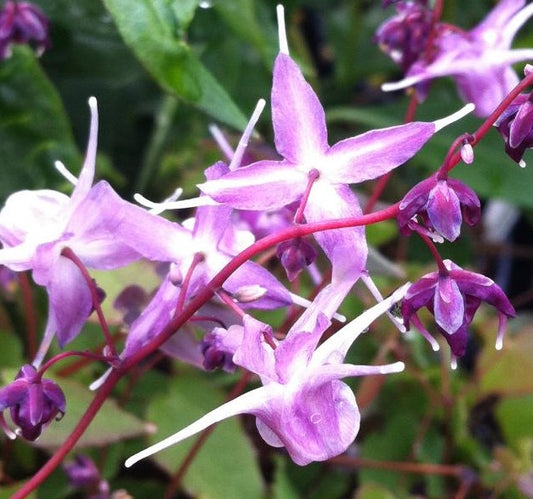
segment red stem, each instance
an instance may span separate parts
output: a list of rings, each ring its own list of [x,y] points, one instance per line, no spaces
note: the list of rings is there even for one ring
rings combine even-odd
[[[164,343],[202,306],[213,297],[216,291],[222,286],[226,279],[244,263],[257,254],[286,240],[301,237],[321,231],[367,225],[377,223],[390,218],[395,218],[398,212],[399,203],[378,212],[357,217],[325,221],[290,227],[278,233],[264,237],[234,257],[203,289],[195,298],[190,301],[180,314],[174,317],[167,326],[146,345],[113,369],[96,394],[93,400],[71,434],[66,439],[51,458],[11,499],[22,499],[26,497],[40,485],[61,463],[85,431],[96,415],[98,411],[123,375],[142,360],[155,351]]]

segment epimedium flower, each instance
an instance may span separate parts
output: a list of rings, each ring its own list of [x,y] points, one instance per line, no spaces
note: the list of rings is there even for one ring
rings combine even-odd
[[[512,159],[523,167],[525,167],[525,163],[523,156],[526,150],[533,148],[533,93],[518,95],[511,104],[500,116],[497,120],[494,125],[502,137],[505,143],[505,151]]]
[[[444,260],[444,268],[439,271],[428,274],[410,286],[402,303],[402,313],[407,329],[412,324],[418,329],[431,344],[434,350],[438,350],[438,345],[436,341],[425,328],[417,316],[418,310],[425,307],[434,315],[439,332],[443,335],[450,347],[454,358],[464,355],[468,338],[468,328],[472,321],[476,311],[483,302],[491,305],[496,308],[499,318],[499,324],[496,345],[497,350],[502,348],[507,318],[515,316],[515,311],[502,289],[493,281],[487,277],[480,274],[465,270],[448,260]]]
[[[76,185],[70,197],[62,193],[50,190],[20,191],[10,195],[0,213],[0,237],[3,247],[0,251],[0,263],[15,271],[32,270],[35,282],[46,288],[49,298],[48,320],[40,349],[33,364],[40,364],[55,335],[61,348],[77,336],[92,310],[93,305],[90,291],[87,284],[75,263],[61,254],[64,248],[70,248],[86,267],[107,270],[126,265],[142,257],[154,260],[164,260],[174,247],[183,241],[178,226],[120,198],[106,181],[101,181],[93,186],[95,167],[98,126],[96,100],[92,97],[89,101],[91,112],[91,123],[86,157],[78,179],[65,170],[66,176]],[[60,164],[59,169],[66,169]]]
[[[73,461],[64,465],[64,469],[70,484],[74,488],[83,490],[89,499],[111,499],[116,496],[110,492],[109,483],[102,477],[100,472],[93,461],[87,455],[76,455]]]
[[[233,362],[259,375],[263,385],[224,404],[177,433],[131,457],[125,462],[128,467],[140,460],[195,434],[213,424],[226,418],[245,413],[255,415],[259,433],[268,444],[277,447],[285,447],[295,463],[302,465],[315,461],[323,461],[344,452],[353,441],[359,431],[360,415],[353,393],[347,385],[340,380],[345,377],[400,372],[404,366],[402,362],[381,366],[359,366],[344,363],[345,356],[352,343],[375,319],[404,296],[405,286],[391,296],[368,310],[317,347],[318,342],[330,323],[328,318],[319,311],[308,316],[313,319],[304,324],[300,321],[293,326],[284,340],[276,341],[269,326],[249,316],[244,317],[242,329],[242,339],[233,356]],[[236,334],[230,329],[227,334]]]
[[[41,55],[44,51],[50,47],[49,31],[49,20],[38,6],[29,2],[19,2],[7,0],[0,13],[0,61],[11,56],[11,47],[13,43],[24,44],[31,42],[35,44],[37,55]]]
[[[66,409],[66,402],[63,392],[54,381],[42,378],[41,374],[31,365],[26,365],[21,368],[14,381],[0,390],[0,423],[9,438],[15,438],[16,434],[20,434],[24,438],[31,441],[36,440],[53,419],[64,414]],[[18,427],[17,433],[13,433],[6,424],[3,413],[6,409],[10,410],[11,419]]]
[[[262,160],[237,169],[220,178],[199,185],[200,190],[218,202],[243,210],[275,210],[295,202],[302,203],[304,219],[309,223],[330,219],[356,217],[362,214],[358,200],[348,185],[379,177],[407,161],[441,128],[449,123],[449,119],[432,122],[414,122],[394,127],[370,131],[361,135],[343,140],[330,147],[324,110],[315,92],[306,81],[297,65],[289,56],[282,18],[280,14],[280,51],[274,63],[271,103],[275,146],[282,159],[278,161]],[[368,251],[363,227],[353,227],[340,230],[319,232],[314,236],[332,264],[332,282],[348,291],[365,267]]]
[[[459,94],[464,101],[474,103],[476,107],[475,114],[481,117],[487,117],[520,80],[513,69],[512,64],[533,59],[533,49],[511,49],[512,43],[517,32],[533,14],[533,3],[526,5],[525,0],[501,0],[482,22],[471,30],[465,32],[453,26],[440,25],[433,40],[434,47],[430,50],[431,58],[422,58],[412,64],[402,80],[398,82],[385,84],[381,87],[385,92],[410,87],[439,77],[450,76],[454,78]]]
[[[476,193],[465,184],[458,180],[441,175],[437,172],[427,179],[419,183],[408,192],[400,203],[397,219],[401,232],[405,235],[409,235],[417,226],[417,221],[412,219],[417,216],[430,232],[435,232],[449,241],[453,241],[459,237],[461,225],[463,220],[472,227],[481,219],[481,205]]]

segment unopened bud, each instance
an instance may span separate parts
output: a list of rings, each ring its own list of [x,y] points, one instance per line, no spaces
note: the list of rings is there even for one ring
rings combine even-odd
[[[260,299],[267,293],[267,289],[259,285],[247,285],[240,288],[233,294],[233,298],[240,303],[247,303],[255,301]]]
[[[472,146],[469,142],[465,141],[462,146],[460,150],[460,154],[462,159],[464,163],[469,164],[473,163],[474,157],[474,151]]]

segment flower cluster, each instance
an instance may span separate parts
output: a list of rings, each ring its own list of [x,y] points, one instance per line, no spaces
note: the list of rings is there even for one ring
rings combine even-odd
[[[19,434],[34,441],[54,418],[65,413],[67,401],[57,383],[42,376],[62,355],[42,364],[54,339],[64,349],[81,333],[90,315],[96,311],[107,343],[102,353],[70,352],[107,363],[108,372],[91,387],[109,383],[107,392],[127,372],[157,350],[201,369],[246,370],[258,379],[262,385],[223,404],[175,434],[126,460],[127,467],[224,419],[241,414],[251,414],[265,443],[285,450],[298,465],[327,460],[346,451],[359,433],[361,415],[354,394],[343,378],[396,373],[405,369],[402,361],[381,365],[353,365],[346,357],[354,342],[383,314],[387,314],[402,332],[414,325],[437,351],[440,346],[417,315],[423,307],[434,315],[437,330],[450,346],[453,361],[465,353],[470,325],[482,302],[494,306],[500,318],[496,346],[500,350],[507,321],[516,312],[500,287],[488,277],[463,269],[439,256],[434,241],[455,241],[460,237],[462,224],[476,225],[481,217],[481,202],[472,188],[449,176],[457,143],[462,149],[455,155],[470,163],[478,136],[463,135],[454,143],[440,170],[414,186],[399,203],[365,215],[353,186],[385,176],[411,159],[440,129],[474,109],[471,104],[448,117],[431,121],[414,121],[334,141],[329,139],[325,112],[318,97],[289,53],[281,7],[278,12],[280,50],[274,61],[270,106],[277,159],[255,159],[243,152],[264,102],[252,117],[236,150],[207,168],[196,199],[179,200],[180,190],[160,204],[143,200],[144,207],[123,200],[105,180],[94,183],[98,125],[96,99],[90,98],[91,121],[86,157],[78,178],[58,162],[55,167],[74,185],[70,196],[53,190],[20,191],[10,195],[0,213],[0,267],[2,282],[19,272],[30,271],[36,284],[44,288],[48,296],[48,317],[41,345],[32,364],[23,367],[14,381],[0,390],[0,423],[10,437],[14,437],[2,413],[8,409]],[[511,63],[533,56],[533,51],[509,48],[516,32],[533,11],[520,0],[503,0],[477,28],[466,33],[439,22],[425,0],[394,2],[399,14],[381,26],[375,38],[406,73],[406,79],[388,89],[419,86],[435,76],[453,75],[465,100],[475,102],[479,116],[490,114],[516,83]],[[365,225],[395,219],[402,235],[419,234],[434,256],[438,270],[400,287],[384,300],[370,276]],[[143,259],[151,263],[159,283],[155,290],[132,285],[121,292],[113,305],[124,314],[123,325],[128,333],[121,352],[113,342],[100,306],[105,296],[87,270],[112,271]],[[533,143],[533,95],[521,94],[506,106],[495,124],[505,140],[508,154],[518,162]],[[81,457],[65,467],[72,483],[97,497],[109,497],[109,487],[89,458]],[[334,320],[345,321],[338,309],[359,279],[378,302],[329,336]],[[254,309],[271,310],[291,307],[285,327],[276,328],[251,316]],[[39,11],[8,1],[4,10],[10,9],[37,30],[46,24]],[[283,285],[283,269],[293,286],[303,277],[317,286],[312,300],[303,299]],[[163,210],[194,207],[193,216],[179,223],[160,215]],[[251,259],[266,249],[280,262],[276,271]],[[11,41],[23,40],[21,25],[13,21]],[[48,43],[45,32],[32,35],[43,47]],[[401,311],[403,322],[390,311],[395,307]],[[33,33],[26,25],[25,39]]]
[[[406,72],[404,79],[398,82],[383,85],[383,90],[390,91],[421,84],[443,76],[450,76],[454,78],[460,96],[466,102],[473,102],[476,106],[476,114],[481,117],[487,117],[518,83],[518,77],[512,67],[514,63],[531,60],[533,56],[533,49],[511,49],[512,43],[517,32],[533,14],[533,4],[525,5],[525,0],[501,0],[488,16],[477,26],[469,31],[464,31],[458,27],[437,22],[432,28],[431,34],[432,44],[429,51],[418,51],[419,58],[412,63],[413,56],[409,57],[409,67],[401,66]],[[396,61],[394,54],[409,54],[413,53],[413,40],[417,37],[411,33],[420,30],[415,21],[420,15],[413,17],[412,10],[424,12],[425,7],[416,6],[416,2],[400,1],[395,4],[403,19],[399,21],[395,18],[385,23],[379,31],[378,41],[387,48],[391,45],[386,41],[392,26],[398,23],[411,35],[395,40],[399,47],[393,46],[387,50]],[[425,20],[423,33],[429,29]]]

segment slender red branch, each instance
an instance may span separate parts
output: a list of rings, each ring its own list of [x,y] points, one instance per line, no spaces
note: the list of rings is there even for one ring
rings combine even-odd
[[[183,308],[185,301],[186,296],[191,279],[195,269],[202,260],[203,262],[204,256],[199,253],[195,253],[193,257],[192,261],[187,271],[187,273],[182,283],[178,300],[176,306],[175,313],[178,314]]]

